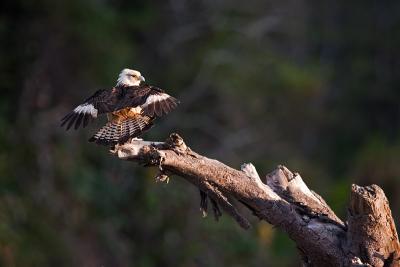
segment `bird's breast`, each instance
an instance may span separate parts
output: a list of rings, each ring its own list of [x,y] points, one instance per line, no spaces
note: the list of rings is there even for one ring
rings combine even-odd
[[[134,107],[129,109],[130,111],[129,110],[130,113],[139,114],[142,112],[142,109],[139,105],[138,107]]]
[[[120,121],[128,119],[126,118],[131,118],[136,116],[141,113],[142,110],[141,107],[136,107],[132,108],[130,107],[128,108],[123,109],[116,111],[115,111],[109,114],[111,116],[108,116],[109,120],[114,121]]]

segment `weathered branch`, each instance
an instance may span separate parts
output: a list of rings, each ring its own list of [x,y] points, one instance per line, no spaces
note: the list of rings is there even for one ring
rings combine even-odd
[[[262,181],[253,165],[244,163],[240,171],[232,168],[218,161],[200,155],[190,150],[177,134],[173,134],[164,142],[148,142],[137,140],[117,147],[111,152],[122,159],[135,161],[148,166],[157,166],[160,170],[158,180],[166,180],[169,174],[174,174],[182,177],[199,188],[202,193],[201,207],[205,213],[207,206],[207,195],[211,200],[217,218],[219,212],[218,205],[238,222],[241,227],[247,228],[251,225],[244,216],[239,213],[229,199],[235,199],[242,203],[252,211],[255,216],[270,223],[286,232],[296,244],[300,251],[305,265],[310,266],[400,266],[399,249],[400,245],[387,200],[382,190],[378,186],[364,187],[353,186],[349,216],[349,227],[337,217],[321,196],[310,190],[303,181],[299,174],[293,173],[283,166],[279,166],[276,170],[266,176],[266,180]]]
[[[360,256],[361,261],[366,262],[374,266],[398,266],[400,259],[400,245],[398,241],[398,237],[393,219],[391,213],[388,202],[382,189],[375,185],[361,187],[353,184],[348,215],[348,223],[349,227],[348,236],[348,240],[351,254]],[[392,264],[397,261],[397,265]]]

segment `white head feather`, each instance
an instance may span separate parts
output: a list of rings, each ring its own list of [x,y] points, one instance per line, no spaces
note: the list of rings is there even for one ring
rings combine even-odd
[[[126,68],[121,71],[117,80],[117,86],[138,86],[141,82],[145,81],[145,79],[141,74],[140,72],[135,70],[129,69]]]

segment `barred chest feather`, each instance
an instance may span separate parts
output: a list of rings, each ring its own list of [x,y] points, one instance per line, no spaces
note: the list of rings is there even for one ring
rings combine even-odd
[[[123,109],[107,114],[108,120],[110,121],[119,122],[126,119],[135,117],[140,114],[142,110],[141,107],[137,107],[133,108],[127,108]]]

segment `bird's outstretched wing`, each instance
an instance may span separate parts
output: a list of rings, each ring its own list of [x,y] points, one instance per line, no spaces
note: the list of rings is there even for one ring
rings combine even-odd
[[[82,124],[85,128],[91,119],[97,118],[98,115],[115,111],[119,104],[124,97],[124,92],[123,88],[114,87],[114,88],[107,90],[99,90],[95,92],[92,96],[86,99],[83,103],[76,107],[73,111],[69,113],[61,119],[61,128],[65,125],[67,130],[73,126],[76,130]]]
[[[128,87],[132,90],[127,90],[126,96],[123,101],[120,102],[118,109],[121,109],[125,107],[141,107],[143,116],[144,115],[152,117],[155,116],[160,117],[176,108],[179,103],[177,99],[169,95],[163,90],[157,87],[144,84],[139,86]]]
[[[177,107],[179,101],[173,97],[165,93],[162,89],[144,84],[144,85],[125,87],[115,87],[109,90],[100,90],[95,93],[63,118],[61,120],[61,128],[65,125],[67,130],[73,126],[77,130],[81,124],[85,128],[90,120],[96,118],[100,114],[108,113],[131,107],[141,107],[143,115],[151,117],[157,116],[159,117],[170,112],[172,110]]]

